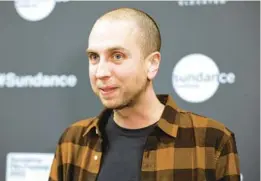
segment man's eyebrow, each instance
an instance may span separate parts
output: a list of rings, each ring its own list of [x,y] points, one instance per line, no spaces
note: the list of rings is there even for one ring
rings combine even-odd
[[[126,49],[120,46],[116,46],[114,47],[108,48],[108,51],[113,51],[117,50],[128,51]]]
[[[110,52],[118,50],[124,51],[124,52],[128,53],[130,52],[123,47],[119,46],[114,46],[116,47],[111,47],[105,50],[108,52]],[[85,51],[88,53],[96,53],[98,52],[90,48],[89,48]]]
[[[86,49],[86,53],[96,53],[96,51],[91,49]]]

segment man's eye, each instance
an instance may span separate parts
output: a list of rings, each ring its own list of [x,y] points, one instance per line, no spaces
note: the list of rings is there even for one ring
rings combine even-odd
[[[97,54],[90,54],[89,57],[90,60],[97,60],[99,58]]]
[[[121,60],[123,57],[123,55],[119,53],[115,53],[113,56],[113,59],[117,60]]]

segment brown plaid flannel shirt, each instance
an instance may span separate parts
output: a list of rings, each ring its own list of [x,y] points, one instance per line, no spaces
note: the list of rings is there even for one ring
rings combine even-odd
[[[148,137],[144,151],[141,169],[141,181],[240,181],[240,174],[239,161],[234,134],[222,124],[212,119],[179,109],[170,95],[158,95],[159,100],[166,105],[161,118],[153,133]],[[102,154],[102,142],[101,131],[103,124],[109,117],[111,110],[104,110],[99,116],[81,121],[77,122],[66,129],[62,135],[57,146],[49,177],[49,181],[95,181],[99,172]]]

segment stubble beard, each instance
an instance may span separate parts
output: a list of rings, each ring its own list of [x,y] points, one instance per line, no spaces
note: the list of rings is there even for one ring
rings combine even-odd
[[[146,91],[149,85],[150,80],[146,78],[143,82],[142,86],[139,86],[139,90],[138,88],[134,93],[127,93],[131,95],[129,95],[123,94],[123,98],[121,99],[124,99],[119,101],[121,101],[119,105],[111,106],[105,106],[107,105],[103,104],[106,108],[117,110],[122,110],[126,108],[130,108],[134,106],[139,100],[140,98]]]

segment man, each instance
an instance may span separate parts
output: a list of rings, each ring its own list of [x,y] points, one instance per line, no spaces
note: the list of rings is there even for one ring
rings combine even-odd
[[[184,181],[240,181],[239,161],[234,134],[222,124],[214,120],[178,108],[171,96],[167,95],[155,95],[152,82],[158,71],[161,59],[160,49],[161,45],[160,33],[158,27],[152,18],[144,12],[129,8],[121,8],[110,11],[98,19],[94,25],[90,34],[87,52],[89,63],[89,73],[91,85],[94,92],[100,99],[105,108],[99,116],[77,122],[65,130],[58,143],[50,174],[49,181]]]

